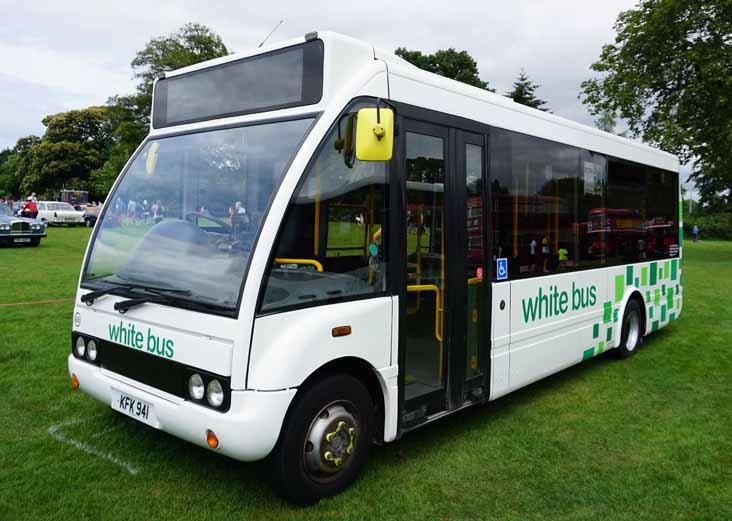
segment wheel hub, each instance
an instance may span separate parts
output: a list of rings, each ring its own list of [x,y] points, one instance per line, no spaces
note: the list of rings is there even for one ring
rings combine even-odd
[[[342,403],[336,403],[325,407],[315,418],[312,423],[307,436],[304,449],[304,458],[306,466],[310,472],[317,474],[334,474],[343,470],[349,463],[355,447],[357,435],[357,421]]]

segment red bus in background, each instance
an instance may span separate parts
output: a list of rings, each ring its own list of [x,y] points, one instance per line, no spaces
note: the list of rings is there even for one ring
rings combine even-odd
[[[678,245],[675,235],[674,224],[663,217],[655,217],[649,220],[644,219],[639,210],[631,209],[596,208],[589,211],[589,221],[579,224],[576,228],[581,246],[592,257],[600,257],[621,256],[626,258],[639,260],[649,258],[667,257],[674,250],[678,251]]]

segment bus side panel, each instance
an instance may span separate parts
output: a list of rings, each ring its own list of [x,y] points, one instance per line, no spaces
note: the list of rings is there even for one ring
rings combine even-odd
[[[612,328],[618,333],[613,339],[616,346],[620,341],[619,328],[622,321],[622,315],[627,300],[632,293],[637,290],[643,299],[646,313],[646,334],[650,333],[664,327],[679,317],[681,311],[683,290],[681,282],[682,263],[681,258],[669,258],[634,264],[618,266],[606,270],[607,275],[608,295],[604,307],[610,309],[611,321],[616,327]]]
[[[509,392],[510,388],[509,376],[510,358],[510,319],[511,297],[511,284],[507,282],[492,284],[491,347],[491,372],[490,399],[495,399]]]
[[[592,345],[599,345],[601,350],[605,350],[607,335],[612,335],[612,331],[608,332],[608,323],[604,322],[604,304],[607,291],[605,270],[591,270],[579,272],[531,278],[511,282],[511,333],[510,356],[510,389],[516,389],[577,363],[587,358],[588,350]]]
[[[389,296],[313,307],[259,317],[255,321],[249,368],[248,388],[258,390],[275,390],[296,387],[320,367],[333,360],[345,357],[354,357],[362,359],[378,370],[390,366],[392,338],[392,298]],[[333,337],[333,328],[350,325],[351,333],[345,336]]]

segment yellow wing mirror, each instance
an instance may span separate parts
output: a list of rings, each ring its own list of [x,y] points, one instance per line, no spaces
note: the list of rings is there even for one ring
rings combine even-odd
[[[147,175],[151,176],[154,172],[157,164],[159,144],[156,140],[151,145],[148,151],[145,163]]]
[[[380,108],[377,103],[377,108],[363,108],[358,111],[356,134],[356,159],[363,161],[387,161],[392,158],[394,135],[394,111],[390,108]]]

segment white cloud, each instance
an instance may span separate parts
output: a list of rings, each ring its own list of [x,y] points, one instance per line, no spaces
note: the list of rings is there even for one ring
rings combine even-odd
[[[79,52],[63,51],[47,48],[13,46],[0,41],[0,59],[3,74],[24,82],[38,84],[62,92],[69,96],[68,104],[73,105],[78,101],[89,100],[93,103],[103,103],[111,93],[132,89],[134,84],[130,79],[130,74],[107,66],[99,56],[92,52],[85,53]]]
[[[538,94],[556,114],[591,125],[593,120],[577,98],[581,81],[590,75],[589,66],[599,55],[602,45],[614,37],[612,26],[619,12],[634,5],[634,0],[609,0],[602,2],[575,0],[540,2],[533,0],[495,1],[425,0],[418,2],[397,2],[383,0],[360,4],[314,0],[306,2],[269,0],[266,4],[228,0],[210,2],[183,0],[101,2],[97,0],[41,1],[19,3],[14,0],[0,0],[0,12],[9,14],[0,21],[0,72],[15,81],[9,82],[0,76],[0,91],[11,91],[8,97],[21,106],[37,106],[37,85],[53,94],[47,106],[55,111],[104,102],[108,96],[130,92],[134,87],[130,63],[135,53],[152,37],[168,34],[189,21],[204,23],[220,34],[230,50],[243,50],[256,46],[281,18],[286,21],[272,36],[273,42],[315,30],[334,30],[370,41],[379,48],[392,49],[401,46],[431,52],[448,46],[469,51],[479,63],[481,76],[502,93],[509,89],[522,66],[541,87]],[[38,127],[37,111],[15,112],[12,127],[19,129],[19,137]],[[5,131],[0,133],[0,146],[11,144]],[[0,97],[0,115],[8,112],[7,101]]]

